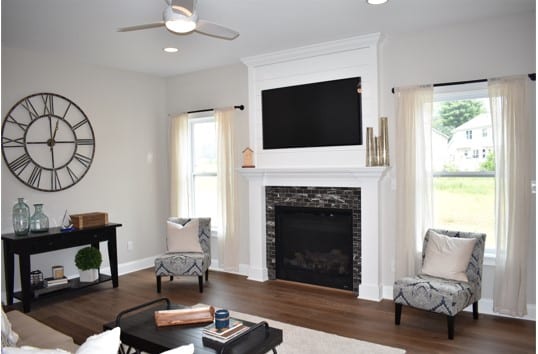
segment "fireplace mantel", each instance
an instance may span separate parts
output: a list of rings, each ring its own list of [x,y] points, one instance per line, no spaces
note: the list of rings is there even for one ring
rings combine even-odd
[[[268,280],[268,275],[266,263],[266,235],[265,186],[301,186],[334,187],[361,187],[361,232],[362,282],[359,287],[359,298],[378,301],[382,299],[381,267],[380,246],[381,242],[380,231],[379,181],[388,173],[389,167],[312,167],[272,168],[242,168],[237,171],[249,181],[249,267],[248,276],[249,280],[264,281]]]
[[[241,173],[240,174],[248,178],[258,178],[262,177],[275,178],[306,178],[307,180],[321,178],[332,178],[341,180],[367,178],[380,179],[385,175],[389,167],[385,166],[379,166],[377,167],[301,167],[269,168],[242,168],[237,170]]]

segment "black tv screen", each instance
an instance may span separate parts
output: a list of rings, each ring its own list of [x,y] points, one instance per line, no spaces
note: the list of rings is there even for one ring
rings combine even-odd
[[[263,149],[297,148],[355,145],[362,145],[362,133],[361,84],[361,77],[350,78],[265,90],[261,91],[262,109]]]

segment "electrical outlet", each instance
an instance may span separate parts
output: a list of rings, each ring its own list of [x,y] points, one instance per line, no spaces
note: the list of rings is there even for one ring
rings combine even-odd
[[[134,246],[133,241],[128,241],[127,244],[127,250],[129,251],[133,251]]]

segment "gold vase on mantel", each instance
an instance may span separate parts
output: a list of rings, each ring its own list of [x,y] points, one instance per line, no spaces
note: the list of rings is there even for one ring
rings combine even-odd
[[[373,136],[373,127],[366,127],[366,166],[389,166],[389,153],[388,130],[388,121],[387,117],[380,117],[379,126],[379,136]]]
[[[390,163],[389,154],[388,127],[388,117],[380,117],[380,146],[378,158],[378,165],[383,166],[389,166]]]
[[[367,130],[366,137],[366,166],[375,166],[374,159],[374,145],[373,128],[371,127],[367,127],[366,130]]]

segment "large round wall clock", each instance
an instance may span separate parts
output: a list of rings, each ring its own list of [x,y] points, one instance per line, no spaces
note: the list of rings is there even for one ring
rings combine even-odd
[[[74,185],[84,177],[92,163],[95,150],[95,142],[93,129],[85,113],[73,102],[67,98],[53,93],[39,93],[25,97],[15,104],[6,115],[2,125],[2,152],[4,160],[10,170],[19,180],[33,189],[50,192],[64,190]]]

